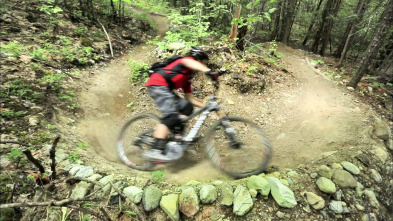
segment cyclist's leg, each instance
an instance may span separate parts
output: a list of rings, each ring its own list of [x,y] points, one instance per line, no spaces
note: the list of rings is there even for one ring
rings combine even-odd
[[[149,158],[163,161],[167,161],[171,160],[161,153],[165,150],[166,144],[166,138],[168,134],[170,129],[172,129],[180,122],[179,118],[179,114],[176,107],[176,97],[167,87],[163,86],[149,86],[148,89],[149,93],[154,100],[156,104],[158,109],[161,111],[162,115],[161,124],[157,124],[153,137],[155,137],[155,143],[151,148],[156,149],[150,152],[145,155]],[[156,150],[160,150],[162,151],[154,151]]]

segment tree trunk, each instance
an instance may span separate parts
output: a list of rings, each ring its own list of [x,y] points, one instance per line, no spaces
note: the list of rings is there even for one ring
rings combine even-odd
[[[181,15],[187,15],[188,13],[189,4],[189,0],[181,0],[181,7],[182,7],[181,11]]]
[[[239,31],[237,36],[238,40],[236,40],[236,48],[241,51],[244,51],[245,47],[244,49],[245,37],[247,33],[247,25],[243,25],[240,29],[239,27]],[[242,22],[246,23],[248,21],[246,20]]]
[[[81,10],[83,18],[85,15],[85,10],[83,0],[79,0],[79,6]]]
[[[279,0],[277,3],[277,8],[278,8],[275,13],[275,17],[274,21],[275,21],[273,32],[272,32],[270,40],[276,40],[280,31],[280,26],[282,7],[283,1]]]
[[[318,11],[320,10],[320,7],[323,1],[324,0],[320,0],[316,9],[314,13],[313,18],[307,32],[307,34],[302,44],[304,46],[306,46],[308,40],[310,35],[311,35],[312,30],[318,15]]]
[[[280,24],[279,33],[277,39],[277,41],[282,41],[284,37],[284,25],[286,21],[286,15],[288,8],[288,1],[292,1],[290,0],[282,0],[283,3],[282,4],[280,12]]]
[[[227,38],[229,41],[234,41],[234,38],[237,37],[237,24],[233,24],[229,35]],[[237,5],[235,16],[234,18],[240,18],[240,14],[242,6],[240,2],[240,0]]]
[[[389,0],[385,6],[386,7],[380,19],[379,25],[377,27],[375,31],[372,39],[368,47],[364,56],[360,63],[359,68],[351,80],[348,85],[351,87],[356,88],[361,79],[364,75],[370,62],[375,56],[379,48],[382,44],[386,36],[389,29],[392,25],[393,21],[393,9],[392,4],[393,6],[393,0]]]
[[[261,17],[262,13],[263,12],[266,1],[267,0],[261,0],[260,4],[257,11],[257,15]],[[263,23],[261,22],[257,22],[255,26],[255,29],[253,33],[255,34],[257,31],[258,30],[263,27]]]
[[[322,34],[325,28],[327,21],[326,22],[329,11],[329,7],[330,8],[334,0],[328,0],[325,5],[325,7],[322,14],[322,23],[321,23],[319,28],[316,34],[312,48],[313,53],[317,53],[319,48],[319,46],[322,36]]]
[[[377,57],[374,62],[374,66],[373,64],[374,69],[378,69],[390,54],[393,50],[393,32],[391,32],[390,36],[387,40],[387,42],[381,50],[380,49]]]
[[[324,56],[325,51],[330,37],[334,22],[333,17],[336,17],[340,7],[341,3],[342,0],[333,0],[332,8],[330,8],[328,16],[326,21],[327,21],[325,28],[322,34],[322,45],[319,54],[322,56]]]
[[[390,83],[391,81],[393,84],[393,52],[390,52],[389,54],[382,63],[379,67],[377,71],[377,75],[382,76],[380,77],[385,77],[390,79]]]
[[[362,18],[367,5],[370,1],[371,0],[367,0],[367,2],[366,4],[366,0],[359,0],[357,7],[355,11],[356,19],[350,22],[347,27],[346,35],[346,39],[345,43],[340,45],[338,50],[336,54],[338,55],[340,54],[341,55],[340,58],[338,65],[339,66],[341,66],[346,55],[348,49],[349,43],[355,30],[356,25],[357,25]]]
[[[389,78],[391,83],[393,83],[393,32],[391,32],[389,39],[388,37],[388,42],[379,53],[377,60],[374,65],[374,69],[376,69],[377,75]]]
[[[284,44],[288,44],[291,30],[292,26],[296,12],[296,4],[297,0],[288,0],[287,5],[287,11],[285,17],[285,22],[283,25],[283,36],[282,41]]]
[[[111,12],[113,21],[115,21],[117,17],[117,13],[115,8],[113,0],[110,0],[110,2],[112,13]]]

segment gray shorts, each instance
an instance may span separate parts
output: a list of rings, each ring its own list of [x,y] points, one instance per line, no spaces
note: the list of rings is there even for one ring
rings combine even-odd
[[[168,87],[164,86],[149,86],[148,91],[150,95],[154,100],[156,104],[158,109],[160,110],[162,114],[162,118],[164,118],[172,116],[175,114],[179,114],[180,113],[188,116],[192,114],[193,110],[193,105],[187,100],[181,98],[172,92]]]

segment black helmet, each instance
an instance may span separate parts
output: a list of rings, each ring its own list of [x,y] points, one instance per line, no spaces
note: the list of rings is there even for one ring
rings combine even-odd
[[[204,51],[197,47],[193,46],[191,48],[190,54],[191,52],[191,57],[192,57],[198,60],[208,60],[209,58],[208,54]]]

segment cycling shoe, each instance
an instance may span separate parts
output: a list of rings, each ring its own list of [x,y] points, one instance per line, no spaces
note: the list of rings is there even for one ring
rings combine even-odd
[[[165,155],[164,155],[162,151],[157,149],[150,149],[152,150],[148,150],[143,153],[143,158],[146,160],[151,161],[168,162],[172,161],[174,159]]]

